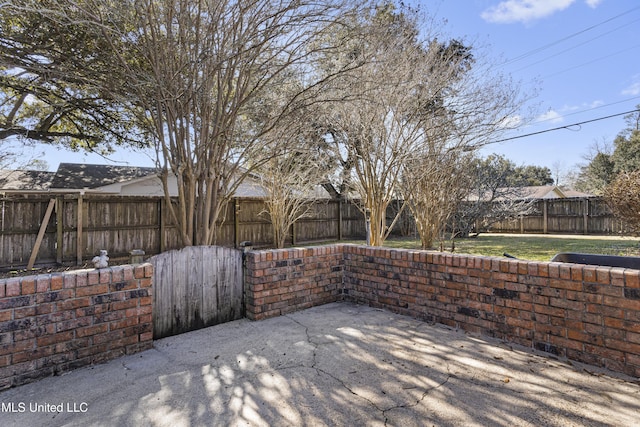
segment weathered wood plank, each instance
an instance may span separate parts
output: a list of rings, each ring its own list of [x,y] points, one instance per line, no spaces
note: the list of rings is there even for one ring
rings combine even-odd
[[[229,248],[210,246],[200,246],[196,247],[188,247],[178,251],[171,251],[152,257],[150,261],[154,266],[154,338],[160,338],[242,318],[244,316],[242,300],[244,286],[241,251]]]
[[[43,219],[33,248],[27,266],[27,270],[31,270],[33,267],[41,244],[52,213],[57,199],[50,199],[49,203]]]
[[[172,285],[173,281],[172,266],[174,263],[173,252],[168,252],[150,259],[154,266],[153,301],[153,329],[154,339],[170,335],[173,327],[172,322],[171,309],[173,305],[173,300]]]

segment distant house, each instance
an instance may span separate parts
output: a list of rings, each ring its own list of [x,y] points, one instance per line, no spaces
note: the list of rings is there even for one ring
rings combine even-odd
[[[23,170],[0,170],[0,192],[19,192],[19,193],[48,191],[52,180],[55,173],[47,171]]]
[[[564,189],[558,186],[530,186],[528,187],[523,187],[519,189],[519,197],[526,200],[531,199],[537,200],[544,199],[567,198],[586,197],[593,197],[593,195],[572,190]]]
[[[161,179],[158,175],[158,170],[154,168],[124,166],[66,163],[61,163],[56,172],[28,171],[0,171],[0,192],[10,193],[39,192],[74,192],[123,195],[132,196],[163,196],[164,192]],[[267,196],[267,191],[261,184],[258,175],[248,175],[236,190],[234,196],[242,198],[263,198]],[[171,175],[168,179],[170,196],[177,196],[178,192],[177,179]],[[319,194],[313,196],[328,198],[327,192],[320,188]]]
[[[51,182],[50,191],[57,191],[84,192],[127,195],[162,195],[162,185],[155,168],[123,166],[65,163],[61,163],[58,168]]]
[[[485,201],[503,202],[530,201],[550,199],[579,198],[583,198],[594,197],[594,195],[566,189],[556,186],[548,186],[505,187],[499,188],[495,193],[486,193],[480,196],[476,194],[470,194],[466,200],[470,202]]]

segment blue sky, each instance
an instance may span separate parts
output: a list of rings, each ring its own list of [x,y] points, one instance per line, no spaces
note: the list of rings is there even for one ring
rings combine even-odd
[[[625,119],[621,116],[576,126],[570,125],[632,110],[640,103],[640,2],[632,0],[443,0],[439,1],[422,1],[423,8],[440,19],[447,21],[444,27],[450,36],[462,38],[474,44],[487,46],[482,52],[488,52],[499,71],[510,75],[526,89],[536,86],[539,94],[533,101],[537,107],[534,123],[506,136],[519,136],[564,126],[568,128],[491,145],[485,151],[503,154],[517,164],[528,164],[552,167],[557,164],[568,170],[576,164],[585,162],[584,157],[595,143],[610,142],[625,128]]]
[[[515,137],[564,126],[568,128],[495,144],[485,149],[485,154],[495,152],[504,155],[519,165],[560,166],[567,171],[583,160],[595,143],[611,142],[626,125],[622,116],[575,126],[570,125],[632,110],[640,103],[640,3],[636,0],[422,0],[421,8],[438,20],[446,20],[443,29],[448,36],[458,38],[482,47],[481,53],[496,64],[496,69],[513,77],[526,91],[537,86],[539,94],[533,101],[537,107],[536,121],[505,137]],[[39,146],[36,154],[43,150],[50,169],[55,170],[59,162],[108,163],[153,166],[152,155],[122,151],[110,156],[111,162],[94,154],[75,153],[50,147]]]

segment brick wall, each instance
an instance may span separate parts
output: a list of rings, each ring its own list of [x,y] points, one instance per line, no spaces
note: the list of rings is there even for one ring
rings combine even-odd
[[[495,258],[427,252],[351,246],[344,246],[344,287],[345,299],[448,325],[514,342],[556,355],[640,377],[640,271],[616,268]]]
[[[343,255],[342,246],[324,246],[299,249],[289,249],[247,252],[246,259],[245,289],[246,295],[246,316],[254,321],[336,301],[341,298],[343,275]]]
[[[557,355],[640,377],[640,271],[570,264],[541,262],[348,245],[250,252],[246,254],[245,292],[246,316],[258,320],[344,299],[507,340]],[[106,269],[0,280],[0,389],[89,364],[99,362],[152,347],[152,265],[119,266]]]
[[[86,365],[104,361],[152,347],[152,266],[147,264],[132,266],[119,266],[98,270],[89,270],[5,279],[0,280],[0,389],[22,384],[41,377],[52,375]]]

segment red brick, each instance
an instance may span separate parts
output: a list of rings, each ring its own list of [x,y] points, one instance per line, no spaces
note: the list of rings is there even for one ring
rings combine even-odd
[[[99,271],[98,269],[99,275],[99,282],[100,284],[104,284],[111,283],[111,273],[110,269],[100,269]]]
[[[84,287],[88,285],[88,274],[85,270],[81,272],[75,273],[75,277],[76,287]]]
[[[586,266],[584,267],[583,268],[583,279],[585,282],[589,282],[593,283],[597,282],[597,277],[596,270],[597,268],[593,266]]]
[[[19,296],[21,293],[21,286],[20,279],[11,279],[6,282],[5,287],[5,293],[6,297]],[[22,280],[29,280],[33,281],[33,279],[28,279],[26,278]]]
[[[66,274],[64,275],[63,276],[63,287],[66,288],[75,288],[76,286],[76,281],[77,275],[75,274]]]
[[[35,280],[23,280],[21,284],[21,294],[23,295],[27,295],[34,294],[36,290]]]
[[[567,332],[567,338],[576,341],[601,346],[604,344],[604,340],[602,336],[594,334],[590,334],[580,331],[569,329]],[[580,347],[575,349],[581,349]]]
[[[93,345],[97,345],[105,343],[108,345],[112,344],[116,340],[124,337],[124,330],[120,329],[120,330],[106,332],[106,333],[95,335],[93,335]]]
[[[56,291],[64,288],[64,279],[62,275],[58,274],[53,274],[51,277],[50,282],[51,290]]]
[[[626,269],[628,270],[624,270],[624,274],[625,286],[626,286],[630,288],[640,288],[640,270],[634,270]]]
[[[97,270],[92,270],[87,273],[87,282],[89,286],[99,284],[99,271]]]
[[[108,293],[109,289],[107,284],[95,284],[97,285],[90,286],[80,287],[76,289],[76,296],[79,297],[102,294]]]
[[[578,291],[582,291],[582,282],[572,280],[568,279],[550,279],[549,284],[550,288],[555,288],[567,290]]]
[[[536,304],[534,306],[534,312],[558,317],[564,317],[566,312],[565,309],[556,307],[552,307],[548,305],[544,305]]]
[[[44,314],[48,314],[53,312],[56,305],[55,303],[38,303],[36,307],[36,314],[39,315]]]
[[[603,305],[607,306],[626,309],[637,309],[640,304],[639,300],[634,300],[622,298],[611,297],[605,295],[603,298]]]
[[[135,279],[141,279],[145,277],[145,275],[144,266],[138,265],[134,267],[133,268],[133,275]]]
[[[571,266],[568,264],[561,264],[559,267],[559,278],[565,280],[572,280],[572,275]]]
[[[596,273],[597,281],[599,284],[608,285],[610,284],[610,268],[601,267],[597,267],[596,269]]]
[[[23,307],[15,308],[13,317],[15,320],[27,317],[32,317],[36,315],[36,308],[35,306],[32,306],[28,307]]]
[[[550,336],[549,341],[554,345],[564,350],[568,349],[579,350],[583,350],[583,343],[576,341],[560,336]]]
[[[82,337],[105,333],[108,331],[108,324],[104,323],[97,325],[92,325],[79,328],[76,331],[77,337]]]
[[[89,306],[91,301],[90,297],[82,297],[80,298],[74,298],[68,299],[61,301],[56,302],[56,306],[57,310],[74,310],[78,308],[85,307]]]
[[[75,331],[69,330],[71,331],[67,331],[50,335],[39,337],[36,340],[38,347],[42,347],[66,341],[73,339]]]
[[[42,293],[51,290],[50,285],[51,283],[50,276],[46,276],[42,275],[40,276],[36,276],[36,289],[38,293]]]
[[[138,303],[137,299],[132,299],[128,300],[111,302],[111,310],[121,310],[134,307],[137,307]]]
[[[627,353],[636,354],[640,354],[640,344],[615,339],[605,338],[605,344],[608,348],[621,351]]]
[[[109,328],[111,331],[119,329],[121,329],[133,326],[138,324],[138,320],[136,316],[131,318],[126,318],[116,321],[112,322],[109,324]]]

